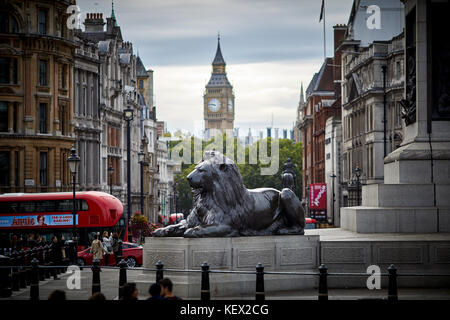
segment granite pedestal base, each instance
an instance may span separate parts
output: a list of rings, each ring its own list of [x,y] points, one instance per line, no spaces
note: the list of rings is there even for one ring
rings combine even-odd
[[[292,236],[269,236],[225,238],[206,238],[192,239],[179,237],[175,238],[146,238],[144,247],[143,260],[143,267],[154,268],[157,261],[162,260],[165,269],[178,269],[201,270],[200,266],[203,262],[207,262],[212,270],[247,271],[254,271],[257,264],[262,263],[267,271],[278,271],[317,272],[319,257],[319,235],[305,236],[290,235]],[[251,295],[255,293],[256,281],[256,275],[252,274],[220,273],[210,273],[210,280],[211,297]],[[318,281],[317,277],[311,276],[281,275],[265,275],[265,292],[305,289],[317,287]],[[201,273],[173,272],[167,271],[163,274],[174,282],[174,294],[187,298],[200,298]],[[155,272],[144,272],[137,282],[138,287],[140,292],[147,292],[149,284],[155,280]]]

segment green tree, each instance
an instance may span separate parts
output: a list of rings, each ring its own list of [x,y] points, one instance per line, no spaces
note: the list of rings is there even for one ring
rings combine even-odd
[[[266,143],[266,139],[256,142],[258,158],[257,164],[249,164],[249,147],[245,147],[245,164],[238,164],[238,168],[240,172],[246,187],[250,189],[256,188],[267,187],[273,188],[281,190],[282,186],[281,174],[283,165],[289,157],[296,166],[294,170],[296,176],[296,185],[294,191],[298,197],[301,195],[302,185],[301,187],[302,177],[302,147],[301,143],[297,143],[293,144],[291,140],[287,139],[279,139],[278,171],[272,175],[261,175],[261,168],[270,166],[261,164],[259,160],[259,149],[260,143]],[[194,170],[196,164],[183,164],[182,169],[182,173],[176,177],[177,190],[178,194],[177,199],[177,203],[178,211],[187,215],[192,205],[192,198],[191,189],[186,178],[188,174]],[[242,146],[237,139],[234,139],[234,156],[236,161],[237,148]],[[208,145],[212,144],[212,140],[202,142],[202,151]],[[270,157],[271,145],[272,141],[269,137],[267,149]],[[192,153],[192,159],[191,163],[193,163],[193,149],[194,138],[191,138]],[[223,146],[225,147],[225,136]],[[278,160],[273,158],[272,161]],[[171,144],[172,148],[175,144]]]

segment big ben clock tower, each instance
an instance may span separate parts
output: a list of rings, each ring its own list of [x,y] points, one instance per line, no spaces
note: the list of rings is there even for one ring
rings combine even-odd
[[[234,126],[234,116],[235,112],[233,87],[232,87],[227,78],[225,69],[226,65],[221,52],[220,43],[220,37],[218,37],[218,44],[216,54],[212,64],[212,72],[211,77],[206,87],[204,97],[204,109],[205,131],[206,138],[212,137],[218,133],[225,133],[225,130],[233,130]]]

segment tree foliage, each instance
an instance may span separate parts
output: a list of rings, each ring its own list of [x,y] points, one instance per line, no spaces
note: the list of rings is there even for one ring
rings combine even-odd
[[[261,163],[259,155],[260,143],[267,143],[268,156],[270,156],[271,146],[272,140],[269,138],[268,140],[264,139],[258,141],[249,148],[249,146],[245,147],[245,157],[245,164],[237,164],[245,185],[249,189],[265,187],[275,188],[281,191],[282,187],[281,173],[284,164],[289,157],[296,166],[295,170],[296,178],[296,186],[294,191],[298,197],[301,193],[301,186],[302,148],[301,143],[293,143],[288,139],[278,139],[279,147],[278,160],[274,154],[272,161],[278,161],[278,169],[275,174],[269,175],[261,175],[261,168],[266,168],[270,166]],[[177,206],[178,212],[183,212],[186,217],[192,206],[192,198],[191,189],[187,181],[187,176],[195,169],[194,156],[194,139],[198,139],[191,136],[191,164],[187,163],[182,163],[182,172],[175,178],[177,194]],[[218,144],[214,144],[214,140],[204,141],[196,141],[202,145],[202,150],[209,149],[224,150],[224,154],[229,156],[230,152],[226,151],[226,137],[224,136],[222,145]],[[249,161],[250,148],[256,148],[258,157],[256,164],[250,164]],[[233,149],[234,159],[236,163],[237,148],[244,148],[244,147],[237,139],[234,139]],[[176,146],[178,142],[171,141],[169,147],[171,151]]]

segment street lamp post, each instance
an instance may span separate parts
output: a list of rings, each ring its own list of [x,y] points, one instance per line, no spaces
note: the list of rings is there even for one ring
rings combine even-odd
[[[334,173],[334,172],[330,174],[330,176],[332,179],[332,225],[334,225],[335,207],[335,186],[334,182],[336,177],[337,177]]]
[[[131,134],[130,123],[133,119],[133,109],[128,106],[124,111],[124,118],[127,123],[127,226],[130,227],[131,215],[131,162],[130,164],[131,158]],[[130,232],[128,234],[128,241],[132,243],[132,236]]]
[[[114,169],[112,165],[112,163],[110,163],[110,165],[108,169],[109,178],[110,182],[110,192],[111,196],[113,194],[112,191],[113,177]]]
[[[76,228],[76,173],[80,162],[80,158],[76,153],[76,151],[74,147],[72,147],[70,156],[67,160],[68,164],[69,164],[69,168],[73,178],[73,221],[72,238],[74,249],[73,247],[73,252],[72,263],[76,265],[77,257]]]
[[[355,170],[356,179],[357,185],[357,206],[361,205],[360,204],[360,182],[361,170],[358,165]]]
[[[139,153],[138,152],[138,156],[140,167],[140,206],[141,214],[144,215],[144,173],[145,155],[144,149],[142,143],[141,145],[141,149]]]
[[[307,213],[307,217],[310,217],[309,204],[309,189],[310,189],[308,185],[306,188],[306,205]]]

